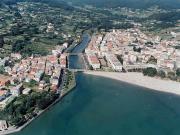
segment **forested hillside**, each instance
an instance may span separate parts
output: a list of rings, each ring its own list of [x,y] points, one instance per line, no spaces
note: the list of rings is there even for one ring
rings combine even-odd
[[[71,6],[67,4],[68,3],[62,0],[1,0],[0,5],[1,6],[3,4],[9,5],[16,4],[18,2],[40,2],[48,4],[51,6],[58,7],[67,8],[71,8],[72,10],[72,7]]]
[[[160,7],[161,8],[167,8],[165,9],[172,8],[180,8],[180,1],[178,0],[66,0],[72,2],[73,4],[82,5],[88,4],[99,7],[116,7],[120,6],[121,7],[138,8],[147,8],[152,6],[156,6],[156,5]]]
[[[138,8],[143,9],[148,8],[154,6],[159,6],[161,8],[168,9],[177,8],[175,9],[180,8],[180,0],[0,0],[7,4],[15,4],[17,2],[27,1],[28,2],[41,2],[49,4],[52,6],[57,6],[66,5],[67,2],[71,2],[73,4],[81,6],[84,5],[92,5],[98,7],[108,7],[106,8],[119,7],[119,6],[121,7]],[[0,4],[1,6],[1,2]]]

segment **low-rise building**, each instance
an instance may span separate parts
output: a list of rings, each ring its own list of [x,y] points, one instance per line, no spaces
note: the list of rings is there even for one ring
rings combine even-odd
[[[4,120],[0,120],[0,130],[3,131],[8,129],[8,125],[7,121]]]
[[[92,68],[96,70],[96,69],[100,69],[100,65],[101,66],[99,61],[96,55],[94,54],[87,54],[87,58],[89,63],[92,67]]]
[[[114,54],[106,54],[106,59],[110,64],[115,71],[122,71],[123,67],[119,60],[117,58]]]
[[[10,93],[6,90],[0,90],[0,101],[4,100],[9,94]]]
[[[63,53],[60,57],[60,64],[61,68],[66,68],[67,62],[66,63],[67,56],[64,54]]]
[[[39,90],[41,90],[45,89],[46,85],[46,82],[42,80],[42,81],[39,82]]]
[[[19,96],[22,92],[23,88],[23,84],[20,84],[10,89],[10,91],[13,96]]]
[[[30,88],[25,88],[22,92],[22,94],[27,95],[32,91]]]
[[[10,82],[11,78],[8,76],[0,75],[0,86],[5,86],[9,84],[10,84]]]
[[[14,59],[17,59],[18,60],[22,58],[22,55],[19,53],[11,53],[11,57]]]
[[[11,95],[11,96],[6,97],[4,100],[0,101],[0,110],[3,110],[6,106],[7,105],[13,101],[15,97],[16,96]]]

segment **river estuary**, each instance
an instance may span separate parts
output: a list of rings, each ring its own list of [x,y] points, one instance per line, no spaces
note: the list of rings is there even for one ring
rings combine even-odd
[[[82,55],[70,55],[69,58],[69,68],[72,69],[84,69],[86,68],[84,60]],[[86,34],[84,34],[82,38],[82,42],[75,47],[72,51],[72,53],[76,54],[83,53],[88,44],[90,40],[90,35]]]
[[[15,135],[121,135],[119,134],[126,135],[180,135],[180,130],[179,126],[180,124],[180,97],[178,96],[168,94],[155,91],[149,90],[145,88],[127,84],[119,81],[88,75],[82,73],[78,73],[77,76],[77,87],[68,95],[60,102],[56,105],[50,110],[41,116],[21,132],[14,134]]]
[[[12,135],[180,135],[180,97],[178,96],[159,92],[136,86],[110,79],[88,75],[79,72],[76,76],[77,83],[77,87],[57,104],[53,108],[46,112],[33,122],[26,128],[22,131]],[[74,49],[74,53],[79,53],[83,52],[84,48],[87,45],[89,38],[84,35],[84,39],[81,45]],[[81,61],[78,57],[76,58],[72,57],[71,60],[71,65],[77,68],[81,68]]]

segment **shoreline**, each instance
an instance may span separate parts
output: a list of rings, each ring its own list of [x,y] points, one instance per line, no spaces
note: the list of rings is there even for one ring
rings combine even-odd
[[[20,132],[21,131],[27,127],[29,125],[35,120],[45,113],[45,112],[49,111],[52,107],[58,103],[67,95],[71,92],[72,92],[72,91],[76,86],[76,80],[71,87],[64,92],[64,90],[62,90],[62,94],[60,94],[59,98],[58,98],[50,105],[45,109],[41,111],[33,118],[29,120],[23,125],[17,128],[15,127],[10,127],[10,130],[5,130],[0,132],[0,135],[10,135],[14,133]]]
[[[177,82],[169,80],[163,80],[159,78],[148,77],[143,75],[142,73],[131,72],[127,73],[112,72],[94,71],[86,71],[83,73],[90,75],[99,76],[107,78],[113,79],[124,82],[135,85],[142,87],[144,87],[153,90],[169,93],[173,94],[180,95],[180,82]]]

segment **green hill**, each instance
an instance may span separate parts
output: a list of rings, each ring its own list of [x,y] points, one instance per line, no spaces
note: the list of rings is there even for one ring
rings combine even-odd
[[[71,2],[73,4],[81,6],[86,5],[90,5],[98,7],[107,7],[105,8],[120,7],[118,6],[122,7],[137,8],[148,8],[152,6],[159,6],[160,8],[169,9],[176,9],[180,8],[180,0],[0,0],[7,4],[15,4],[17,2],[27,1],[30,2],[41,2],[49,4],[52,6],[61,6],[61,5],[65,6],[69,8],[69,4],[68,6],[67,2]]]
[[[121,7],[138,8],[146,8],[157,5],[158,6],[161,8],[180,8],[180,0],[66,0],[72,2],[73,4],[82,5],[88,4],[91,5],[98,7],[107,7],[111,8],[112,7],[116,7],[120,6]]]

